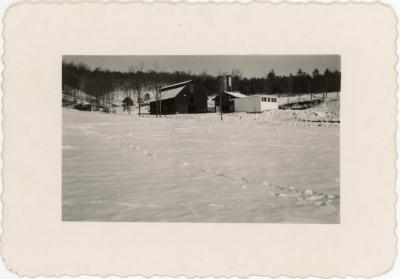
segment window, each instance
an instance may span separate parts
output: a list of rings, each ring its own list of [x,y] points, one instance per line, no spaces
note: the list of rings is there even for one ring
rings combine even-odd
[[[268,102],[272,101],[271,100],[271,98],[268,98]]]
[[[261,100],[261,101],[266,102],[266,97],[262,97]]]

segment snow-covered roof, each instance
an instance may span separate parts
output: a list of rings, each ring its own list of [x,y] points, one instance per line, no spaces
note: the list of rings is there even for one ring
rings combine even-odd
[[[165,100],[169,99],[174,98],[192,81],[190,80],[188,81],[187,81],[171,85],[167,86],[161,88],[161,92],[160,94],[161,96],[159,100]],[[149,102],[153,102],[157,100],[153,97]]]
[[[236,98],[243,98],[248,96],[246,95],[245,95],[239,92],[233,92],[225,91],[222,93],[224,93]],[[219,96],[218,94],[215,98],[214,96],[214,101],[217,98],[219,98]]]
[[[187,83],[177,87],[173,87],[170,89],[164,89],[167,87],[163,87],[161,90],[161,96],[159,100],[165,100],[174,98],[186,87]],[[154,102],[157,100],[153,97],[152,97],[149,102]],[[174,86],[176,86],[175,84]]]
[[[176,87],[179,87],[184,86],[192,82],[192,80],[187,80],[189,81],[186,81],[170,85],[162,87],[161,90],[162,91],[166,91]]]
[[[264,94],[256,93],[258,94],[254,94],[246,96],[247,97],[257,96],[262,97],[271,97],[278,98],[278,97],[277,95],[269,94]]]
[[[178,87],[163,91],[161,91],[161,98],[159,99],[164,100],[174,98],[184,89],[186,85],[185,85]]]
[[[237,98],[243,98],[248,96],[246,95],[245,95],[239,92],[232,92],[224,91],[224,93],[228,94]]]

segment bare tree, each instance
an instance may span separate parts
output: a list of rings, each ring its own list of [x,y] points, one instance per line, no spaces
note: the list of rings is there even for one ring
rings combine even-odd
[[[133,96],[132,97],[133,93],[134,83],[132,79],[126,79],[121,85],[121,89],[126,95],[124,99],[125,100],[132,100]],[[133,104],[134,103],[130,101],[128,102],[123,102],[124,106],[124,109],[126,109],[130,115],[131,108],[130,108]],[[130,67],[129,74],[129,75],[133,76],[134,72],[134,71],[133,67]]]
[[[159,66],[157,62],[155,62],[157,61],[153,62],[153,70],[155,74],[151,83],[149,83],[148,88],[150,91],[155,101],[155,109],[156,117],[160,116],[161,118],[162,110],[162,106],[161,108],[162,103],[161,92],[162,83],[163,83],[160,77],[157,73],[158,73]]]
[[[158,117],[159,112],[161,116],[161,112],[159,110],[161,104],[159,100],[160,98],[159,90],[160,92],[158,76],[157,73],[154,78],[154,80],[152,84],[150,89],[153,93],[154,99],[155,99],[156,109],[155,114],[156,112],[156,117]],[[158,71],[158,68],[159,66],[157,61],[154,61],[153,64],[153,70],[156,74]]]
[[[144,62],[140,61],[142,62],[139,62],[138,68],[136,72],[136,77],[135,88],[137,95],[138,109],[138,113],[140,117],[141,113],[141,108],[142,98],[143,82],[144,64]]]
[[[234,67],[231,72],[231,75],[234,77],[242,77],[243,73],[239,68],[235,67]]]
[[[151,93],[151,95],[155,102],[155,109],[156,117],[161,116],[162,112],[161,111],[162,107],[161,106],[162,102],[162,98],[161,91],[162,86],[161,82],[155,81],[151,87],[149,88]]]

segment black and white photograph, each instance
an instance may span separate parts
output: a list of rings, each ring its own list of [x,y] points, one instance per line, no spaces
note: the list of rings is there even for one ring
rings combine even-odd
[[[340,125],[341,65],[340,54],[315,55],[62,55],[62,126],[62,221],[131,222],[229,223],[283,223],[340,224]]]
[[[91,2],[22,4],[9,10],[4,18],[3,127],[4,132],[1,254],[7,268],[20,277],[94,276],[239,277],[265,276],[271,277],[372,277],[388,273],[397,256],[396,217],[398,158],[396,139],[400,111],[396,47],[398,20],[392,10],[381,4],[283,4],[256,2],[243,4],[225,3],[98,3]]]

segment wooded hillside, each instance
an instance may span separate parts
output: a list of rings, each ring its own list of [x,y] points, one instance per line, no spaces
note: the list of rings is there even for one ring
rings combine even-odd
[[[137,92],[156,92],[157,88],[170,84],[176,83],[188,80],[192,80],[198,90],[202,90],[207,95],[218,94],[218,82],[217,77],[205,73],[199,74],[195,74],[188,72],[176,71],[171,73],[154,71],[143,71],[143,64],[127,72],[110,71],[99,68],[93,69],[89,69],[86,65],[82,64],[62,63],[62,86],[63,90],[70,88],[80,89],[90,95],[98,97],[109,94],[117,90]],[[340,91],[341,81],[341,74],[338,70],[333,72],[328,69],[321,73],[316,68],[311,75],[299,69],[297,73],[286,76],[282,76],[276,75],[274,71],[270,71],[266,77],[260,78],[251,78],[243,77],[242,73],[237,69],[233,69],[231,73],[226,73],[232,75],[233,91],[238,91],[247,95],[264,93],[273,94],[290,94],[305,93],[328,92],[335,92]]]

